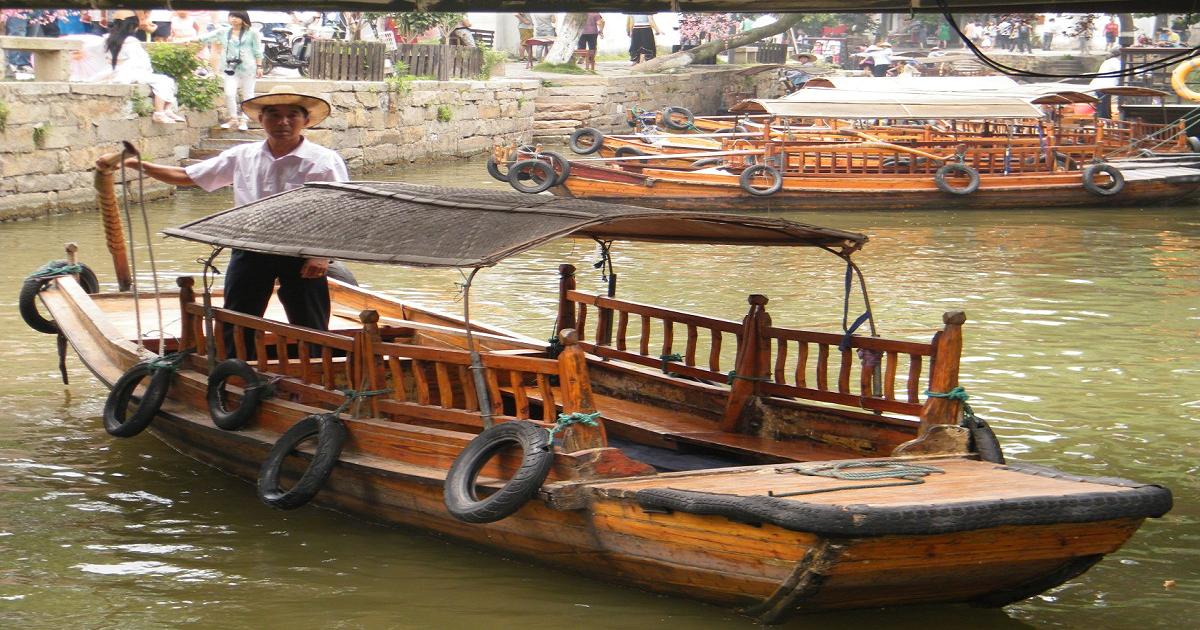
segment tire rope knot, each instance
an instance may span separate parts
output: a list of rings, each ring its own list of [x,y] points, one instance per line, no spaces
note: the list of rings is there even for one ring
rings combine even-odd
[[[593,413],[574,412],[569,414],[565,413],[560,413],[554,426],[548,429],[551,442],[557,433],[569,426],[577,424],[593,427],[599,426],[597,419],[601,416],[601,412],[598,411]]]

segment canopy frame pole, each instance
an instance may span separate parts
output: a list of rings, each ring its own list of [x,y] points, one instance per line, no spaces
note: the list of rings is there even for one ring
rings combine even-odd
[[[480,409],[480,413],[484,429],[492,428],[494,421],[494,414],[486,381],[481,357],[473,335],[470,317],[470,291],[475,275],[480,271],[481,267],[475,267],[465,276],[465,280],[461,286],[462,291],[464,322],[466,333],[466,338],[471,364],[470,368]]]
[[[214,246],[210,255],[206,258],[201,258],[197,260],[202,266],[203,306],[204,320],[205,350],[208,368],[210,375],[215,369],[218,361],[216,340],[214,335],[215,325],[215,318],[212,301],[212,288],[215,282],[215,275],[219,273],[213,262],[225,247]]]

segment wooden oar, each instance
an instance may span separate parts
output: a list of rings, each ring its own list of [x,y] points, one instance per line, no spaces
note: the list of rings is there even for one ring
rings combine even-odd
[[[132,286],[132,280],[117,197],[115,193],[114,174],[120,167],[121,162],[126,155],[137,155],[137,151],[130,143],[125,142],[124,151],[102,155],[98,160],[94,176],[94,185],[97,196],[97,203],[102,215],[107,247],[112,257],[120,291],[128,291]]]

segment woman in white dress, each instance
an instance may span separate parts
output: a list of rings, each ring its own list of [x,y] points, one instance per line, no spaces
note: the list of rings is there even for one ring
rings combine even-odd
[[[137,83],[149,85],[152,93],[154,106],[153,120],[160,123],[171,124],[187,120],[177,112],[176,85],[174,79],[166,75],[154,73],[150,59],[142,44],[133,34],[139,28],[137,18],[131,18],[114,23],[105,39],[104,50],[106,66],[99,74],[90,78],[91,81],[129,84]]]

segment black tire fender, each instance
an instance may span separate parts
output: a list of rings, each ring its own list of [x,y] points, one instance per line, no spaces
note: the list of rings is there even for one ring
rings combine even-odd
[[[517,161],[509,170],[509,184],[519,192],[534,194],[543,192],[555,185],[558,179],[558,175],[551,164],[545,161],[534,159]],[[521,173],[529,172],[528,181],[521,179]]]
[[[715,158],[703,158],[692,162],[691,167],[694,168],[706,168],[723,164],[723,160],[720,158],[713,157]]]
[[[688,108],[673,106],[663,109],[660,115],[661,124],[668,129],[679,131],[689,130],[693,126],[694,120],[694,115]],[[676,114],[684,116],[687,122],[681,124],[673,120]]]
[[[554,185],[562,185],[570,175],[571,165],[570,161],[561,154],[549,151],[542,151],[540,156],[548,160],[555,171],[557,175]]]
[[[719,134],[742,134],[746,133],[746,129],[741,126],[736,126],[729,128],[722,128],[712,133]]]
[[[359,286],[357,279],[347,266],[342,262],[338,260],[334,260],[327,266],[326,277],[334,279],[353,286]]]
[[[934,180],[938,189],[949,194],[962,195],[968,195],[977,191],[980,184],[980,175],[976,169],[958,162],[952,162],[942,165],[935,173]],[[965,186],[955,186],[948,181],[946,177],[955,173],[965,175],[970,179]]]
[[[1006,461],[999,441],[989,424],[981,418],[977,417],[973,426],[968,427],[974,451],[978,453],[983,461],[1005,465]]]
[[[645,156],[649,154],[633,146],[620,146],[615,151],[615,157],[624,157]]]
[[[781,189],[783,182],[783,177],[779,170],[773,166],[768,164],[755,164],[744,170],[739,179],[740,186],[749,194],[757,196],[769,196],[774,194]],[[765,188],[758,188],[754,186],[754,178],[760,174],[764,174],[772,178],[772,183]]]
[[[486,523],[495,522],[514,514],[537,493],[548,474],[554,458],[549,432],[541,426],[526,421],[510,421],[496,424],[477,435],[458,456],[450,467],[446,478],[443,497],[447,510],[456,518],[467,523]],[[475,487],[480,471],[494,455],[504,448],[514,444],[519,445],[523,451],[522,463],[513,477],[500,489],[483,499],[478,498]]]
[[[501,173],[494,157],[489,157],[486,164],[486,168],[489,175],[498,181],[508,183],[508,178],[507,173]]]
[[[26,278],[22,284],[19,294],[18,309],[23,321],[36,331],[48,334],[58,334],[60,330],[56,323],[52,320],[43,316],[39,311],[37,305],[37,295],[55,276],[48,277],[36,277]],[[99,292],[99,283],[94,271],[86,265],[81,265],[83,269],[79,275],[79,283],[86,293],[95,294]],[[66,265],[66,261],[51,261],[54,266]]]
[[[1094,164],[1085,168],[1082,173],[1082,179],[1083,187],[1089,192],[1098,196],[1112,196],[1122,192],[1125,182],[1123,176],[1119,170],[1108,164]],[[1096,176],[1102,173],[1108,175],[1112,182],[1105,188],[1096,182]]]
[[[1193,136],[1189,136],[1187,139],[1187,144],[1190,151],[1196,153],[1200,153],[1200,138]]]
[[[604,143],[604,134],[596,128],[586,127],[575,130],[571,135],[569,141],[569,146],[572,151],[578,154],[587,155],[594,153],[602,148]],[[580,140],[586,139],[590,139],[590,144],[584,145],[580,144]]]
[[[105,402],[102,417],[105,431],[115,437],[132,437],[142,432],[151,422],[163,404],[171,382],[173,371],[168,369],[152,370],[148,362],[143,362],[135,365],[127,371],[116,381]],[[134,413],[127,417],[128,409],[134,391],[139,383],[149,375],[150,381]]]
[[[268,388],[256,371],[243,360],[232,358],[219,363],[209,376],[206,396],[210,416],[217,427],[231,431],[243,428],[255,414],[261,402],[269,393]],[[244,392],[240,405],[232,410],[226,409],[224,395],[226,382],[232,377],[239,377],[244,383],[243,388]]]
[[[347,436],[346,428],[334,414],[313,414],[302,419],[286,431],[273,446],[261,468],[257,483],[257,494],[264,503],[276,509],[287,510],[298,508],[310,501],[322,488],[338,460]],[[285,492],[280,485],[280,476],[284,460],[300,444],[313,436],[317,436],[317,445],[313,457],[297,482]]]

